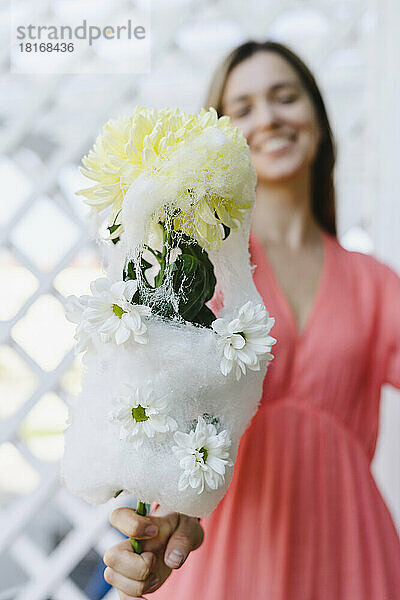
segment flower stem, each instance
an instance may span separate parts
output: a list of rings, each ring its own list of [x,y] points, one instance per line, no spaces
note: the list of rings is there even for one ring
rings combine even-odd
[[[135,553],[140,554],[141,554],[143,550],[142,547],[142,543],[141,541],[131,537],[130,540],[131,546]],[[147,508],[146,504],[140,501],[138,501],[137,507],[136,511],[138,515],[145,516],[147,515]]]

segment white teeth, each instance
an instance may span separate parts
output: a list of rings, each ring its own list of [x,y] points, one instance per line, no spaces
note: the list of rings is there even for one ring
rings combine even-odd
[[[263,145],[262,146],[262,150],[268,152],[272,152],[278,150],[291,144],[291,140],[289,138],[285,137],[277,137],[265,141]]]

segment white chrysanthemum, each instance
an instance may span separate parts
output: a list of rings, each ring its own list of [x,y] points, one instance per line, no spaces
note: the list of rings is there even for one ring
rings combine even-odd
[[[191,487],[198,490],[198,495],[203,492],[204,488],[208,491],[217,489],[224,484],[225,466],[233,466],[233,462],[229,457],[231,442],[228,431],[224,430],[217,434],[217,430],[214,424],[206,422],[203,417],[199,416],[195,430],[186,434],[178,430],[174,435],[175,442],[179,445],[171,447],[183,470],[178,483],[179,492]]]
[[[90,286],[93,296],[87,295],[79,297],[69,296],[66,303],[66,318],[77,324],[75,336],[78,351],[83,351],[87,349],[93,336],[97,337],[103,342],[115,341],[117,345],[123,344],[130,338],[139,343],[144,344],[148,342],[147,326],[143,321],[143,317],[150,316],[151,310],[148,306],[132,304],[131,300],[137,289],[137,280],[119,281],[113,283],[107,278],[99,278],[92,282]]]
[[[234,319],[218,318],[212,323],[212,327],[219,337],[217,345],[221,355],[220,371],[226,376],[235,368],[235,374],[238,381],[246,371],[246,367],[255,372],[260,369],[260,359],[273,360],[273,356],[270,352],[272,345],[276,343],[276,339],[268,335],[275,322],[274,318],[269,317],[264,305],[249,301],[238,310]]]
[[[168,402],[166,397],[157,396],[150,387],[142,389],[136,388],[128,384],[124,384],[125,394],[116,397],[113,401],[113,408],[109,414],[109,419],[113,421],[119,421],[121,424],[121,439],[125,440],[133,444],[137,447],[141,446],[145,438],[153,438],[155,434],[170,431],[175,431],[177,427],[176,421],[168,415]]]
[[[82,160],[81,172],[96,183],[92,187],[76,192],[85,197],[85,202],[99,213],[110,206],[109,225],[114,227],[109,239],[116,239],[123,233],[122,212],[125,197],[131,184],[143,173],[150,177],[162,175],[164,182],[168,180],[170,198],[174,198],[174,209],[180,209],[179,215],[174,219],[174,227],[195,238],[202,244],[219,248],[225,235],[223,224],[232,229],[238,229],[252,204],[255,175],[246,141],[242,133],[231,125],[228,116],[219,117],[213,108],[203,109],[197,114],[188,114],[178,109],[148,109],[138,105],[132,115],[110,120],[105,124],[93,147]],[[202,139],[197,150],[192,146],[190,152],[184,149],[196,139]],[[163,209],[156,215],[157,219],[163,219]],[[182,148],[184,152],[183,164],[182,159]]]
[[[132,336],[135,342],[143,344],[148,343],[147,327],[141,317],[150,316],[151,310],[148,306],[131,304],[131,300],[137,289],[137,280],[120,281],[113,283],[107,278],[100,278],[91,283],[91,290],[94,296],[89,298],[83,316],[85,321],[84,330],[90,333],[98,333],[103,342],[113,340],[119,345],[124,343]]]
[[[82,319],[83,314],[87,306],[87,300],[91,297],[87,295],[80,296],[79,298],[73,295],[67,297],[64,305],[66,317],[69,321],[77,325],[74,337],[77,343],[75,349],[76,354],[86,351],[90,345],[92,335],[84,330],[84,325],[85,323]]]

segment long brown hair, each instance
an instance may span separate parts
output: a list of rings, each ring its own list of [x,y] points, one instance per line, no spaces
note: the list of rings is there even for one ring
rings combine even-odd
[[[234,49],[225,59],[215,73],[210,85],[206,100],[206,108],[213,106],[219,115],[223,114],[222,100],[225,87],[230,72],[240,63],[257,53],[267,51],[276,53],[282,57],[294,68],[310,97],[315,108],[322,132],[322,136],[317,155],[312,166],[312,190],[311,207],[314,218],[320,227],[335,237],[337,233],[336,226],[334,172],[336,157],[336,146],[324,102],[314,76],[302,60],[292,51],[287,47],[279,43],[271,41],[260,42],[249,41]]]

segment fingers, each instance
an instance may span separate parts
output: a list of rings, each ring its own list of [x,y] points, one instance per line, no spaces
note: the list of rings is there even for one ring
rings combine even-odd
[[[155,554],[148,552],[144,552],[141,554],[135,554],[132,550],[129,540],[124,540],[124,541],[108,549],[104,555],[103,560],[107,567],[126,577],[129,577],[139,581],[144,581],[148,578],[155,563]]]
[[[121,600],[146,600],[143,596],[137,597],[133,597],[122,592],[118,590],[119,598]]]
[[[163,510],[159,507],[151,516],[144,517],[139,515],[131,508],[119,508],[114,510],[110,518],[111,524],[127,536],[144,540],[143,545],[144,552],[140,555],[133,552],[129,540],[125,540],[108,550],[104,556],[104,561],[107,566],[104,575],[105,580],[118,589],[121,598],[140,598],[143,593],[152,592],[159,588],[169,576],[172,569],[177,569],[182,565],[191,551],[199,547],[203,540],[203,530],[197,519],[186,515]]]
[[[171,536],[167,545],[164,556],[164,561],[167,566],[173,569],[181,567],[190,552],[196,549],[202,544],[204,535],[203,529],[196,518],[181,514],[178,525],[176,529]]]
[[[118,573],[109,567],[107,567],[104,572],[104,580],[124,594],[131,598],[141,597],[146,590],[152,589],[155,585],[154,581],[151,579],[146,582],[133,580]]]
[[[151,517],[145,517],[137,514],[134,509],[128,508],[118,508],[110,515],[110,523],[116,528],[129,537],[133,537],[139,539],[149,539],[158,536],[158,527],[154,522]]]
[[[129,540],[125,540],[107,550],[103,559],[107,567],[104,572],[104,579],[118,590],[121,599],[126,600],[130,600],[138,598],[142,598],[142,592],[155,591],[161,583],[160,578],[154,571],[156,564],[156,558],[154,554],[149,552],[144,552],[140,555],[133,553]]]

